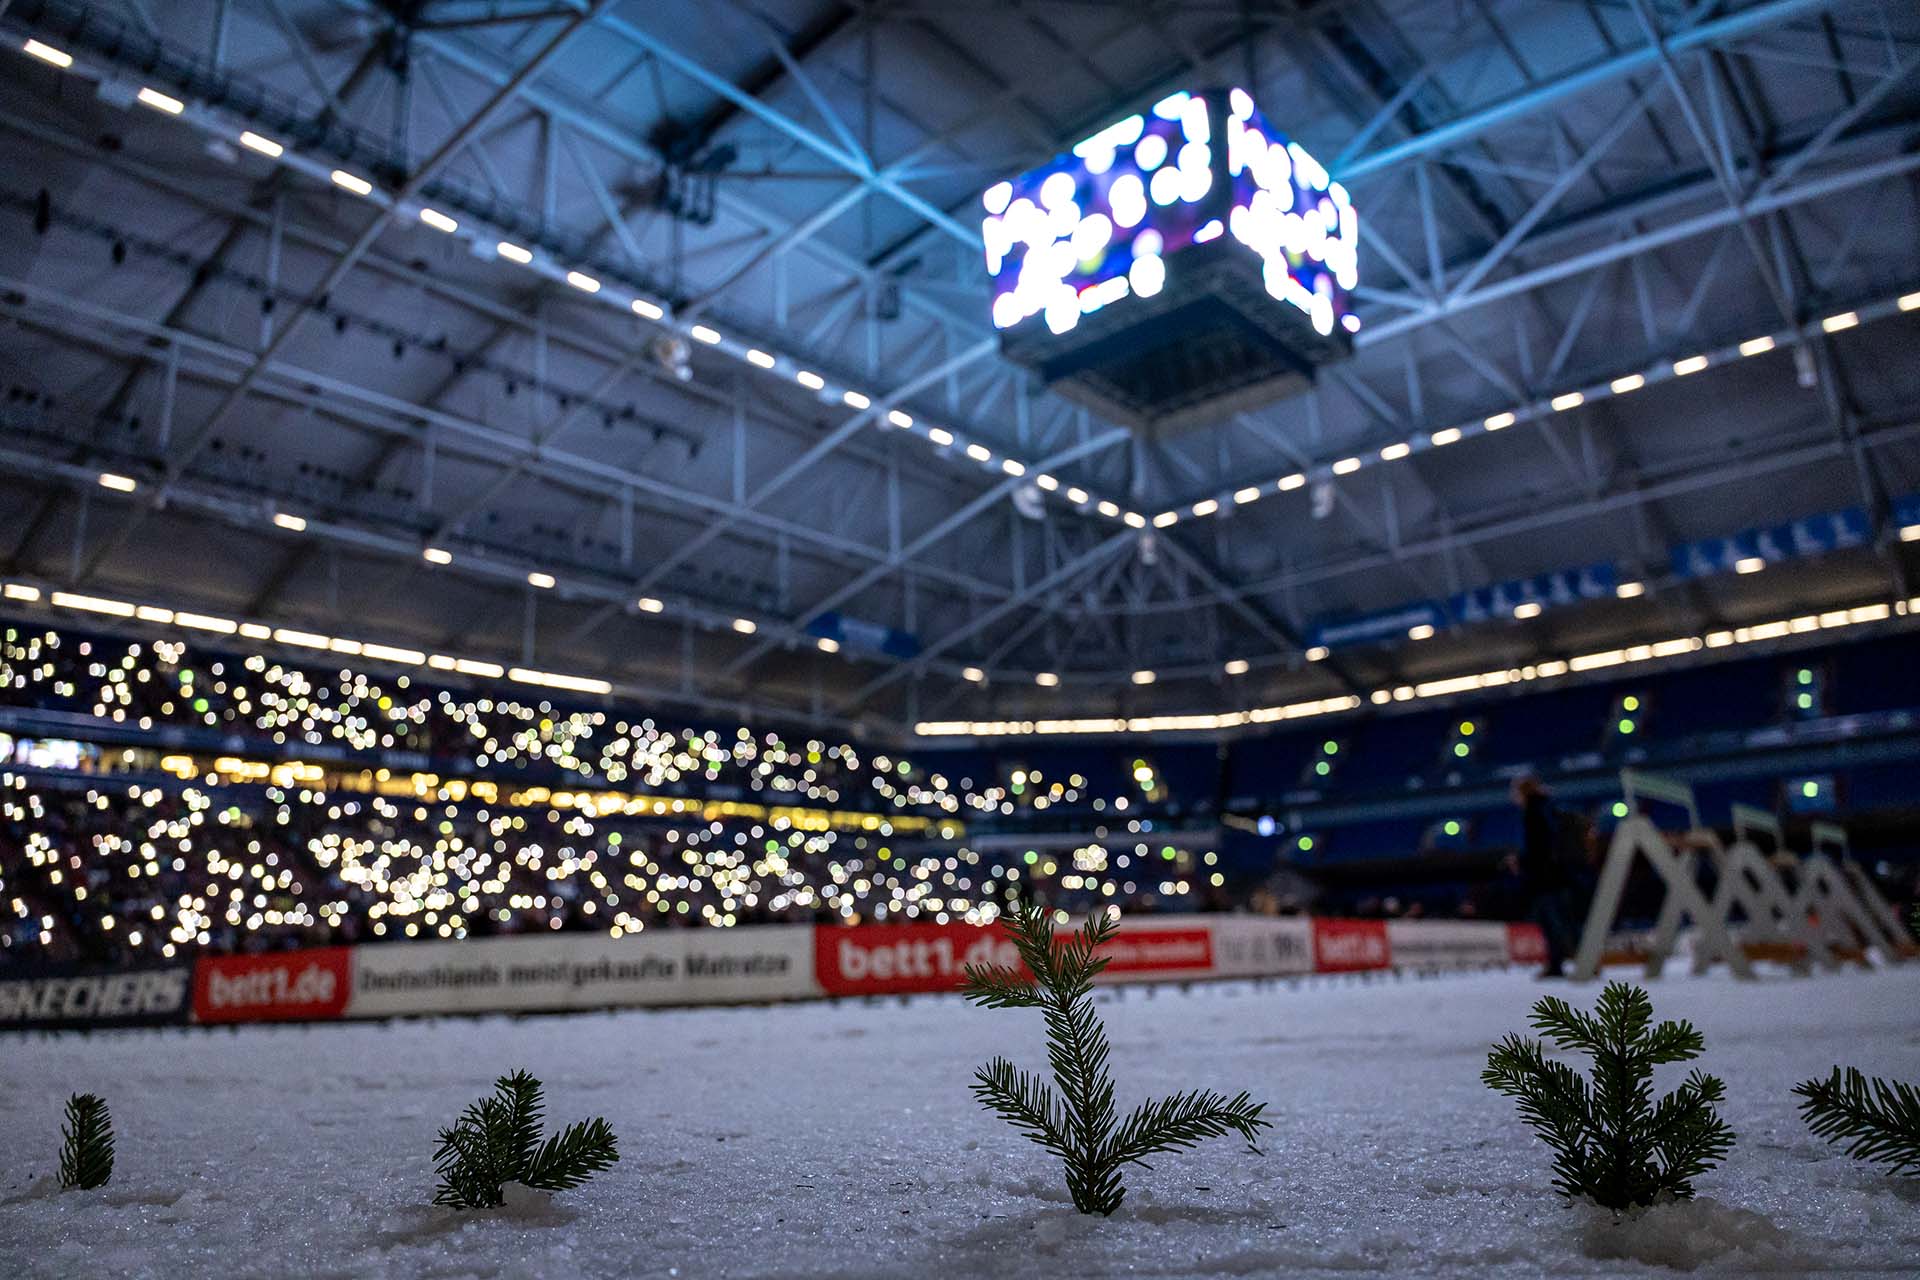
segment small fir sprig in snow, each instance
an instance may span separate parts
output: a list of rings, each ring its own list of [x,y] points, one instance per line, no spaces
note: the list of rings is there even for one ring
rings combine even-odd
[[[434,1202],[457,1208],[493,1207],[504,1203],[503,1186],[512,1181],[544,1192],[570,1189],[618,1160],[616,1136],[603,1118],[571,1125],[541,1142],[542,1084],[523,1070],[497,1079],[494,1094],[470,1105],[453,1127],[441,1131],[435,1162],[440,1179]]]
[[[111,1178],[114,1161],[114,1138],[109,1110],[103,1099],[93,1094],[74,1094],[66,1102],[66,1123],[62,1130],[64,1139],[59,1168],[59,1183],[65,1189],[93,1189],[105,1185]]]
[[[1724,1096],[1723,1082],[1695,1069],[1680,1087],[1654,1102],[1652,1077],[1655,1066],[1695,1059],[1703,1049],[1702,1035],[1685,1021],[1652,1024],[1651,1001],[1643,989],[1617,982],[1606,985],[1591,1016],[1556,998],[1543,998],[1534,1007],[1531,1025],[1561,1050],[1580,1050],[1593,1057],[1591,1084],[1566,1065],[1546,1058],[1543,1044],[1512,1034],[1492,1048],[1482,1079],[1491,1088],[1518,1100],[1520,1113],[1554,1152],[1555,1189],[1570,1199],[1583,1196],[1616,1211],[1651,1204],[1662,1198],[1691,1198],[1692,1179],[1714,1167],[1731,1148],[1735,1135],[1714,1109]]]
[[[1893,1080],[1864,1076],[1858,1069],[1835,1066],[1828,1080],[1809,1080],[1796,1085],[1794,1092],[1803,1099],[1799,1110],[1812,1132],[1830,1142],[1844,1142],[1847,1153],[1855,1158],[1885,1165],[1891,1175],[1920,1175],[1920,1087]]]
[[[1056,948],[1052,923],[1047,909],[1027,903],[1011,911],[1003,922],[1028,972],[1004,966],[967,966],[966,998],[986,1008],[1038,1008],[1044,1013],[1054,1088],[1000,1057],[977,1070],[973,1092],[979,1101],[1062,1161],[1073,1204],[1081,1213],[1111,1215],[1124,1200],[1121,1168],[1157,1153],[1191,1147],[1208,1138],[1238,1132],[1255,1152],[1259,1129],[1271,1126],[1244,1091],[1230,1099],[1212,1091],[1191,1091],[1140,1105],[1123,1122],[1116,1117],[1113,1082],[1107,1068],[1110,1046],[1091,998],[1092,981],[1109,963],[1095,951],[1116,934],[1117,915],[1097,910],[1071,939]]]

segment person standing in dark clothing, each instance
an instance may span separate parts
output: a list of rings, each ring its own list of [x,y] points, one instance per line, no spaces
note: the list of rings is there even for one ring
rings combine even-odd
[[[1566,869],[1560,863],[1557,846],[1556,816],[1550,794],[1537,776],[1526,774],[1514,779],[1509,792],[1513,801],[1522,811],[1522,838],[1519,866],[1523,891],[1527,900],[1529,918],[1540,927],[1548,953],[1540,978],[1558,978],[1571,948],[1565,901]]]

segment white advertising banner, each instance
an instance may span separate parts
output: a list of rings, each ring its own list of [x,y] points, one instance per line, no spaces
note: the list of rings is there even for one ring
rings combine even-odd
[[[1508,927],[1502,922],[1432,920],[1389,920],[1386,925],[1393,967],[1406,970],[1451,969],[1507,965],[1510,961]]]
[[[349,1017],[413,1014],[741,1002],[802,998],[822,994],[813,977],[812,926],[791,925],[765,928],[658,930],[616,939],[601,933],[356,947]]]

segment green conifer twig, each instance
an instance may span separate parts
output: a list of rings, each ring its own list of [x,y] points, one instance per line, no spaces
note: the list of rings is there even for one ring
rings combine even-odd
[[[1811,1131],[1830,1142],[1845,1142],[1846,1153],[1855,1158],[1885,1165],[1891,1175],[1920,1175],[1920,1087],[1893,1080],[1864,1076],[1858,1069],[1835,1066],[1828,1080],[1811,1079],[1795,1086],[1794,1093],[1803,1099],[1800,1110]]]
[[[103,1099],[93,1094],[75,1094],[68,1098],[59,1171],[59,1183],[65,1189],[93,1189],[105,1185],[111,1178],[114,1161],[114,1138],[109,1110]]]
[[[524,1070],[497,1079],[494,1094],[471,1103],[452,1127],[441,1131],[434,1159],[440,1180],[434,1202],[457,1208],[494,1207],[504,1202],[503,1185],[513,1181],[537,1190],[557,1191],[574,1187],[618,1161],[617,1140],[604,1118],[570,1125],[541,1143],[542,1085]]]
[[[1530,1024],[1558,1049],[1583,1051],[1594,1059],[1590,1082],[1564,1064],[1548,1059],[1542,1043],[1512,1034],[1493,1046],[1482,1079],[1489,1087],[1516,1100],[1521,1115],[1554,1152],[1554,1187],[1569,1200],[1583,1195],[1615,1211],[1650,1204],[1662,1197],[1691,1198],[1693,1179],[1716,1165],[1731,1147],[1735,1136],[1714,1108],[1725,1098],[1722,1082],[1695,1069],[1679,1087],[1655,1103],[1652,1082],[1654,1067],[1696,1058],[1704,1047],[1700,1033],[1685,1021],[1654,1024],[1647,992],[1625,983],[1609,983],[1590,1016],[1553,997],[1536,1003]]]
[[[1057,945],[1048,910],[1028,903],[1012,910],[1003,921],[1026,971],[1003,966],[969,966],[965,973],[967,998],[986,1008],[1040,1008],[1045,1022],[1053,1087],[999,1057],[977,1070],[973,1092],[977,1100],[1062,1161],[1069,1191],[1079,1212],[1111,1215],[1125,1199],[1120,1169],[1156,1153],[1191,1147],[1210,1137],[1238,1132],[1253,1150],[1260,1129],[1271,1125],[1244,1091],[1230,1100],[1212,1091],[1195,1091],[1140,1105],[1122,1122],[1116,1116],[1106,1033],[1091,999],[1093,981],[1109,962],[1096,951],[1117,932],[1117,918],[1107,911],[1095,912],[1071,938]]]

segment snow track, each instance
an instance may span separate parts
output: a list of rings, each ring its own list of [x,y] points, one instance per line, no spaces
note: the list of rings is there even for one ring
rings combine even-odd
[[[1075,1216],[1051,1159],[976,1107],[966,1091],[973,1067],[997,1051],[1044,1069],[1039,1017],[973,1010],[956,998],[558,1017],[0,1037],[0,1273],[12,1276],[880,1276],[1601,1275],[1659,1275],[1673,1265],[1726,1274],[1920,1275],[1920,1184],[1884,1178],[1813,1138],[1798,1121],[1790,1086],[1844,1061],[1870,1072],[1920,1080],[1920,965],[1901,970],[1758,982],[1670,978],[1652,986],[1657,1017],[1690,1017],[1707,1037],[1703,1067],[1726,1078],[1737,1143],[1726,1165],[1698,1180],[1701,1199],[1622,1224],[1550,1193],[1547,1150],[1477,1078],[1490,1041],[1523,1023],[1542,986],[1511,972],[1416,980],[1314,981],[1292,989],[1228,986],[1103,994],[1122,1105],[1191,1085],[1250,1090],[1276,1122],[1263,1159],[1224,1139],[1128,1173],[1128,1202],[1111,1221]],[[521,1065],[545,1080],[550,1126],[603,1113],[621,1136],[622,1162],[584,1187],[486,1214],[432,1207],[434,1133],[499,1074]],[[92,1194],[51,1191],[66,1093],[92,1090],[109,1099],[120,1141],[113,1184]],[[1589,1003],[1596,988],[1559,989]]]

